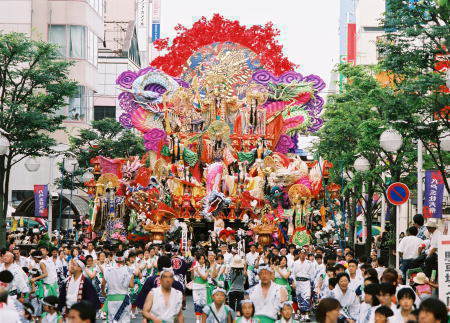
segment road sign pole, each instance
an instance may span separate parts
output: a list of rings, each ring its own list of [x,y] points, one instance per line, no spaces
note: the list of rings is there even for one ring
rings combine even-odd
[[[399,266],[400,259],[398,250],[399,248],[399,242],[400,228],[399,224],[400,216],[400,207],[398,204],[396,207],[396,218],[395,216],[396,221],[395,222],[396,226],[395,230],[396,240],[396,269],[397,269],[401,268]]]

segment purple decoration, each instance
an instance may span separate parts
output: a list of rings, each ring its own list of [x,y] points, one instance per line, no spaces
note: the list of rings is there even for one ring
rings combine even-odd
[[[131,118],[131,115],[128,113],[123,113],[119,118],[119,122],[120,122],[122,126],[128,129],[131,129],[133,126]]]
[[[153,83],[146,85],[144,88],[145,91],[150,91],[155,92],[162,95],[163,94],[167,91],[165,87],[159,84]]]
[[[138,71],[137,73],[137,77],[141,76],[148,73],[148,72],[152,71],[156,71],[157,69],[153,67],[149,66],[150,67],[147,67]]]
[[[290,83],[294,81],[301,81],[303,80],[303,76],[301,74],[294,71],[290,71],[283,73],[279,78],[274,75],[269,71],[262,69],[261,69],[257,71],[252,75],[252,79],[257,83],[263,85],[267,85],[269,82],[277,84],[282,83]]]
[[[308,129],[309,132],[316,132],[322,127],[323,123],[323,119],[316,117],[317,118],[312,118],[311,121],[312,124]]]
[[[134,98],[132,94],[129,92],[121,92],[118,97],[119,100],[132,100]]]
[[[185,81],[180,78],[174,78],[174,79],[181,87],[188,88],[190,87],[189,83]]]
[[[261,69],[257,71],[252,75],[252,79],[257,83],[260,84],[265,85],[271,81],[274,77],[272,73],[266,70],[262,69]]]
[[[289,152],[289,150],[295,147],[295,145],[291,137],[287,135],[283,134],[284,135],[281,135],[275,149],[276,152],[284,153],[284,154]]]
[[[312,82],[314,87],[316,91],[320,91],[324,89],[326,85],[325,84],[325,83],[319,76],[315,75],[309,75],[305,77],[303,81],[308,82]]]
[[[116,83],[124,88],[131,89],[132,85],[132,84],[137,77],[137,74],[131,71],[127,71],[129,70],[123,72],[117,77],[116,82]]]
[[[295,81],[299,82],[303,80],[303,76],[301,74],[294,71],[290,71],[283,73],[278,79],[277,83],[290,83],[294,81]]]
[[[305,108],[305,109],[309,111],[313,111],[317,115],[321,113],[324,104],[324,100],[321,96],[317,95],[314,97],[313,97],[306,103]]]
[[[144,136],[145,144],[146,149],[149,150],[157,151],[159,149],[159,145],[161,141],[165,141],[167,137],[167,135],[165,131],[161,129],[157,128],[153,128],[146,132]]]
[[[296,133],[292,136],[291,137],[292,141],[294,145],[290,150],[290,152],[295,153],[296,153],[298,145],[298,134]]]

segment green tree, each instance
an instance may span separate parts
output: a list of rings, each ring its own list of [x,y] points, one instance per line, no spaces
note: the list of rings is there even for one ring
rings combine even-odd
[[[388,0],[386,14],[382,24],[387,32],[385,36],[379,40],[378,45],[380,56],[380,66],[387,74],[392,81],[391,89],[395,94],[395,102],[399,104],[384,112],[388,120],[400,120],[404,121],[398,128],[402,133],[404,137],[411,137],[422,141],[433,168],[438,169],[446,179],[445,169],[450,163],[450,153],[443,151],[440,142],[450,127],[450,94],[445,92],[445,67],[450,60],[449,56],[450,40],[450,0],[422,0],[413,2],[404,0]],[[450,194],[450,184],[445,180],[446,189]]]
[[[90,161],[93,157],[100,156],[111,158],[125,158],[133,156],[140,156],[144,154],[145,150],[142,137],[123,127],[115,119],[108,118],[92,122],[92,128],[80,130],[78,135],[69,138],[70,144],[70,151],[75,154],[80,166],[74,174],[75,177],[80,176],[91,166]],[[61,168],[62,172],[64,176],[59,180],[65,188],[75,187],[82,187],[82,183],[72,183],[70,176],[65,176],[65,171]]]
[[[342,181],[343,174],[351,172],[355,174],[351,180],[347,180],[343,188],[343,193],[348,211],[350,229],[349,237],[352,242],[355,226],[355,209],[356,201],[363,199],[363,184],[365,188],[366,201],[362,207],[368,229],[372,227],[372,220],[377,211],[379,205],[374,203],[373,198],[375,193],[384,194],[388,185],[381,174],[388,172],[394,181],[400,181],[400,178],[410,184],[414,183],[414,178],[409,175],[414,168],[414,160],[415,156],[413,144],[410,138],[405,138],[402,148],[395,154],[384,151],[380,146],[379,139],[382,132],[391,126],[384,111],[396,103],[394,91],[388,87],[383,87],[374,76],[376,71],[374,67],[343,65],[338,66],[338,72],[348,79],[341,93],[329,96],[323,117],[325,122],[319,133],[320,140],[317,146],[317,151],[320,156],[332,162],[336,166],[332,170],[332,180],[338,183]],[[370,170],[363,173],[356,173],[353,168],[353,164],[358,155],[364,157],[370,162]],[[370,252],[371,230],[368,230],[368,235],[366,243],[366,253]],[[391,218],[395,220],[395,216]]]
[[[8,204],[8,195],[11,167],[28,156],[39,156],[47,154],[56,143],[50,134],[62,128],[63,116],[56,114],[66,103],[65,98],[74,94],[76,90],[76,83],[70,80],[68,76],[71,62],[59,60],[58,49],[53,45],[40,41],[31,40],[28,36],[18,33],[0,33],[0,127],[7,133],[3,134],[10,142],[9,150],[6,155],[0,156],[0,246],[4,247],[6,243],[6,212]]]

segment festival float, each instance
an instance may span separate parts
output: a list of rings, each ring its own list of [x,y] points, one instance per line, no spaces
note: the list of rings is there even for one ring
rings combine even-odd
[[[278,31],[271,25],[246,27],[215,14],[211,20],[203,18],[188,29],[178,25],[178,34],[170,46],[167,38],[154,42],[156,49],[166,53],[153,60],[150,66],[137,71],[125,71],[118,76],[116,82],[122,91],[118,97],[119,103],[124,112],[119,119],[122,126],[142,133],[147,152],[144,156],[110,159],[99,156],[91,160],[96,179],[86,184],[92,196],[94,207],[90,221],[91,230],[102,235],[103,240],[140,241],[162,242],[180,227],[191,232],[201,224],[210,229],[207,239],[236,242],[238,230],[245,230],[245,236],[262,245],[291,241],[299,246],[311,243],[312,233],[330,225],[323,204],[327,178],[332,165],[325,161],[307,161],[297,147],[300,136],[311,135],[320,129],[323,122],[320,116],[324,102],[320,92],[326,87],[324,81],[316,75],[303,75],[295,71],[296,66],[283,56],[282,47],[277,41]],[[338,185],[332,184],[333,194],[340,191]]]

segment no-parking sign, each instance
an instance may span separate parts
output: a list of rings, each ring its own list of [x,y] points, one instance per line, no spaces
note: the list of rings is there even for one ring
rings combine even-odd
[[[386,191],[387,197],[390,203],[394,205],[401,205],[408,201],[410,194],[410,190],[404,183],[398,182],[395,183],[391,184]]]

